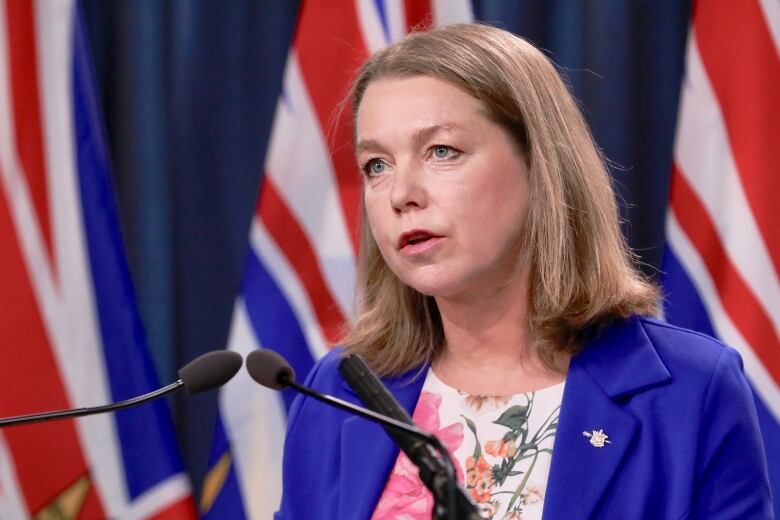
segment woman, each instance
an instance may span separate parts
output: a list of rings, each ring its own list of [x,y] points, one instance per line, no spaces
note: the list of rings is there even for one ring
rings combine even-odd
[[[364,178],[363,211],[356,322],[343,344],[317,364],[307,383],[323,391],[358,403],[337,373],[343,351],[362,354],[421,427],[437,433],[453,454],[462,484],[488,518],[702,518],[768,518],[771,510],[764,457],[751,395],[737,353],[715,340],[652,320],[658,305],[658,291],[638,274],[620,233],[614,196],[606,169],[576,105],[551,63],[527,42],[504,31],[481,25],[459,25],[415,34],[373,56],[361,69],[352,89],[357,162]],[[284,494],[278,518],[430,518],[432,501],[405,457],[379,427],[302,397],[291,410],[284,466]]]

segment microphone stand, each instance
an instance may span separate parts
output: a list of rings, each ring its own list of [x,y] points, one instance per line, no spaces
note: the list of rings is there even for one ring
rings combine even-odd
[[[412,441],[405,435],[388,428],[389,433],[419,469],[419,477],[433,493],[436,507],[434,517],[439,520],[447,518],[481,518],[477,507],[458,485],[454,472],[449,470],[452,465],[448,452],[438,443],[420,446],[418,441]],[[339,371],[343,379],[357,394],[369,409],[400,421],[408,425],[413,425],[412,419],[389,391],[378,377],[358,354],[350,354],[340,360]],[[442,456],[436,456],[431,447],[439,452]],[[446,467],[440,459],[445,459],[449,463]]]
[[[121,410],[158,398],[184,386],[190,395],[219,387],[231,379],[239,370],[243,362],[242,356],[234,352],[223,350],[218,350],[205,353],[178,370],[179,379],[174,382],[156,390],[112,404],[72,409],[68,409],[23,415],[6,418],[0,418],[0,428],[7,426],[14,426],[45,421],[86,416],[96,414]]]
[[[460,518],[481,518],[478,512],[470,511],[465,512],[467,516],[459,515],[456,496],[456,478],[454,466],[447,450],[436,436],[408,424],[361,407],[329,395],[324,395],[298,383],[286,373],[281,373],[277,380],[282,386],[292,388],[323,403],[332,405],[403,434],[408,434],[418,438],[434,446],[441,456],[444,472],[439,471],[435,473],[430,483],[426,483],[434,495],[435,503],[434,515],[437,520],[456,520]]]
[[[116,411],[131,407],[141,403],[155,399],[171,392],[175,390],[185,383],[179,378],[178,380],[166,386],[146,394],[115,403],[107,405],[74,409],[69,409],[39,413],[22,415],[0,419],[0,428],[8,426],[15,426],[58,419],[81,417],[105,412]]]

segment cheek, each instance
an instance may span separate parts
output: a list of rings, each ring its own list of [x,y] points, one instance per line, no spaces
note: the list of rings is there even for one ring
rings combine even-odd
[[[380,214],[377,210],[376,204],[372,203],[371,197],[365,197],[365,214],[368,226],[376,240],[382,227],[381,223]]]
[[[386,252],[387,252],[388,243],[391,232],[389,228],[389,219],[385,212],[381,211],[376,203],[367,196],[365,198],[365,208],[366,222],[373,238],[383,256],[387,258]]]
[[[506,242],[515,242],[523,229],[528,202],[528,195],[524,180],[519,182],[513,178],[510,182],[486,183],[475,190],[470,204],[467,211],[461,211],[461,222],[470,229],[470,234],[475,244],[479,246],[479,251],[484,252],[504,246]]]

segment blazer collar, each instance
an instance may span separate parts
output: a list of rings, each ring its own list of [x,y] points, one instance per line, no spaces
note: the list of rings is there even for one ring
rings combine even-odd
[[[572,360],[573,365],[582,367],[611,399],[619,399],[668,381],[671,377],[646,333],[643,324],[644,318],[633,317],[608,326],[576,356]]]
[[[338,518],[352,520],[371,518],[399,452],[398,446],[380,425],[356,416],[345,420],[342,427],[341,446],[341,471],[339,513]],[[412,415],[420,395],[427,372],[427,365],[421,369],[416,369],[396,378],[383,381],[401,405]],[[344,383],[344,389],[350,395],[355,395],[351,388]]]
[[[608,327],[571,360],[559,419],[545,499],[544,519],[571,518],[589,518],[639,434],[639,422],[621,406],[629,396],[669,381],[670,375],[646,334],[640,318],[631,318]],[[608,436],[608,442],[602,447],[595,446],[584,432],[601,431]]]

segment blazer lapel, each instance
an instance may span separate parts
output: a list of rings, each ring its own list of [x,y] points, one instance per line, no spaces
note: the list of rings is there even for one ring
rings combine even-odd
[[[671,378],[637,319],[631,319],[609,328],[571,361],[554,446],[543,515],[545,519],[573,518],[580,519],[590,518],[601,497],[608,488],[619,470],[621,462],[630,452],[640,430],[638,421],[621,407],[621,399],[666,381]],[[598,431],[608,436],[602,447],[598,441]]]
[[[384,489],[389,474],[397,458],[399,451],[398,446],[380,425],[356,416],[345,420],[342,427],[341,446],[341,469],[339,519],[355,520],[370,518]],[[427,371],[415,370],[397,378],[385,381],[386,386],[411,416],[418,400]],[[346,393],[355,396],[354,392],[344,383]],[[360,404],[359,399],[354,399]]]
[[[543,515],[545,519],[575,518],[580,519],[588,518],[605,490],[633,441],[638,429],[637,421],[617,406],[584,371],[577,367],[571,367],[564,392],[563,402],[554,444]],[[601,431],[609,437],[602,448],[592,445],[593,437],[586,437],[583,432],[593,435],[594,431]]]

